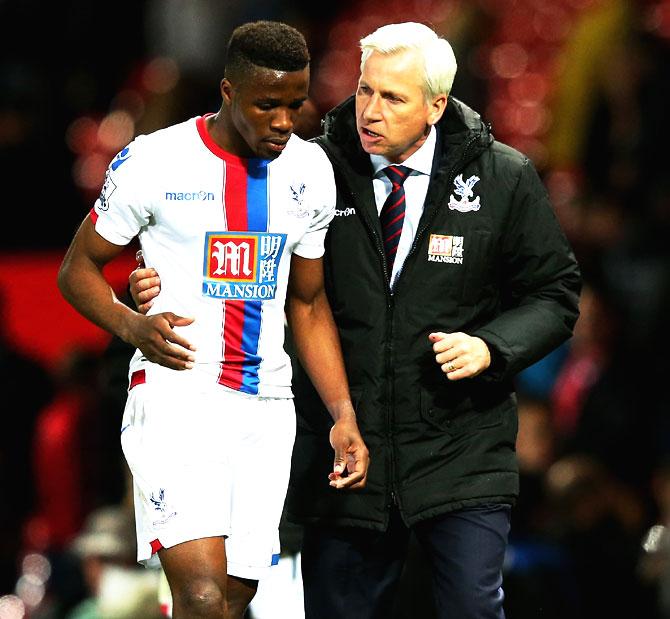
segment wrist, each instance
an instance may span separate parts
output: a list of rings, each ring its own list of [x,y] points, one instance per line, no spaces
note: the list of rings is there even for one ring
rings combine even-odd
[[[475,339],[479,341],[482,349],[482,355],[484,360],[483,363],[483,370],[487,369],[491,364],[492,360],[490,348],[484,340],[476,336],[475,335]]]
[[[120,302],[115,302],[115,313],[117,313],[117,317],[116,321],[118,326],[114,331],[119,338],[128,343],[134,345],[133,339],[134,327],[137,318],[141,316],[141,315]]]
[[[334,422],[347,421],[351,420],[355,422],[356,416],[351,400],[347,399],[333,403],[327,405],[328,410]]]

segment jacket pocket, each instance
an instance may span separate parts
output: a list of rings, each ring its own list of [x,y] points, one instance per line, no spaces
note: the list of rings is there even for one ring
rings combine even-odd
[[[431,426],[438,428],[451,434],[469,433],[501,425],[503,421],[504,407],[499,405],[489,408],[478,407],[469,395],[462,393],[462,389],[455,388],[451,398],[449,394],[450,389],[436,397],[425,391],[421,391],[421,414],[424,421]]]
[[[417,271],[418,277],[412,281],[413,295],[422,299],[426,307],[433,313],[431,321],[434,321],[436,308],[441,308],[442,313],[447,315],[457,307],[471,307],[477,305],[482,298],[487,299],[492,298],[496,265],[494,260],[493,237],[492,231],[485,229],[468,229],[444,237],[451,238],[451,244],[445,244],[445,255],[436,254],[433,250],[439,247],[432,241],[428,241],[428,252],[425,263],[420,265],[421,270]],[[409,267],[403,275],[403,280],[412,274]],[[431,234],[430,239],[441,234]]]

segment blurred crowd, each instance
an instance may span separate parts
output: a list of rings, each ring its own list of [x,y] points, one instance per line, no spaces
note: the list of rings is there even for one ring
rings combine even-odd
[[[102,6],[78,0],[47,4],[31,0],[0,0],[0,164],[4,205],[0,241],[3,253],[63,249],[98,193],[109,159],[133,137],[219,107],[218,83],[228,35],[237,24],[259,18],[284,20],[304,31],[312,53],[312,93],[299,132],[304,138],[318,134],[320,116],[355,89],[358,39],[383,23],[414,20],[428,23],[452,42],[460,65],[452,94],[481,112],[497,138],[525,152],[538,167],[585,276],[579,322],[572,340],[518,376],[521,498],[513,513],[511,541],[505,569],[506,606],[509,619],[670,618],[670,408],[664,386],[669,369],[667,317],[670,313],[670,193],[667,111],[670,107],[670,0],[384,0],[343,1],[324,5],[304,1],[122,0]],[[0,619],[158,616],[156,575],[134,565],[132,510],[118,432],[125,396],[128,347],[114,339],[102,356],[72,347],[54,367],[45,367],[16,348],[9,336],[0,334],[0,379],[5,403],[0,452]],[[419,547],[414,549],[398,597],[397,616],[433,616]],[[287,554],[297,552],[299,533],[286,525]]]

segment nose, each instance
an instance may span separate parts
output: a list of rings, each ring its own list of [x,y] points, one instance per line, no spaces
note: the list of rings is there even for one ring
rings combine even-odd
[[[380,112],[381,108],[380,103],[381,103],[380,98],[377,94],[372,94],[368,99],[363,109],[363,116],[364,120],[368,121],[372,121],[379,120],[381,116]]]
[[[294,124],[294,115],[291,110],[285,109],[277,109],[271,120],[271,126],[272,130],[281,133],[288,133],[292,131]]]

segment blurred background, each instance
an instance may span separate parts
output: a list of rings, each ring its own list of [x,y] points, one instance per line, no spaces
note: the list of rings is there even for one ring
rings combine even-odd
[[[132,351],[74,314],[56,291],[56,272],[72,235],[93,204],[112,156],[134,137],[218,108],[226,41],[235,26],[254,19],[282,19],[304,32],[312,54],[312,94],[298,132],[305,138],[318,134],[321,115],[355,90],[359,59],[357,40],[382,24],[409,20],[425,22],[451,41],[460,65],[452,94],[481,112],[496,137],[529,155],[539,170],[584,272],[581,315],[573,340],[518,376],[520,429],[517,447],[522,478],[522,498],[514,510],[511,542],[504,571],[508,619],[670,618],[670,409],[667,390],[670,293],[670,161],[668,155],[670,92],[670,0],[344,0],[325,4],[304,0],[118,0],[112,2],[0,0],[0,165],[3,223],[0,227],[0,378],[4,430],[0,434],[0,619],[38,618],[152,617],[158,613],[155,575],[135,567],[127,473],[117,439],[125,397],[127,362]],[[285,525],[285,560],[280,575],[259,596],[252,618],[300,618],[298,530]],[[430,593],[420,549],[414,548],[398,595],[396,617],[431,618]],[[108,267],[109,282],[124,296],[134,246]]]

